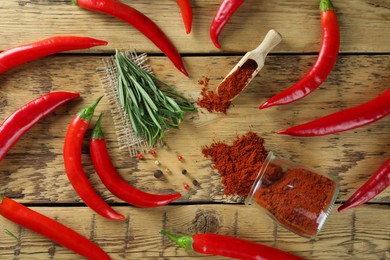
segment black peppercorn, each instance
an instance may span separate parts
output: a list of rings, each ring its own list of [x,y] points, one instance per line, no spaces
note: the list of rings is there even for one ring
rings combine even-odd
[[[186,175],[187,174],[187,170],[185,169],[183,169],[182,172],[183,175]]]
[[[195,178],[192,182],[194,186],[198,186],[199,184],[199,183]]]
[[[163,172],[160,170],[156,170],[154,173],[154,177],[157,178],[161,178],[163,176]]]

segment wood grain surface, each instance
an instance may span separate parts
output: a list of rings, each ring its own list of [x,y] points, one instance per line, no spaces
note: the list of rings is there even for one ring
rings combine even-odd
[[[73,228],[99,245],[114,259],[224,259],[219,257],[204,256],[178,248],[158,233],[163,228],[178,234],[211,232],[239,237],[285,250],[307,259],[390,259],[390,189],[386,190],[364,206],[342,213],[337,213],[336,208],[370,177],[390,156],[390,117],[385,118],[370,125],[338,134],[312,138],[291,137],[275,134],[276,131],[369,101],[390,87],[390,3],[386,0],[333,1],[339,18],[341,37],[341,49],[335,67],[320,88],[305,98],[292,104],[263,110],[257,109],[266,99],[290,86],[306,73],[316,60],[321,40],[321,31],[317,1],[265,1],[247,0],[229,22],[221,35],[222,49],[216,49],[209,38],[209,25],[221,1],[193,0],[194,21],[192,34],[186,35],[176,1],[121,1],[138,9],[154,20],[166,33],[182,54],[190,77],[183,76],[160,51],[140,33],[127,24],[111,17],[81,9],[73,5],[70,0],[2,0],[0,4],[0,50],[56,35],[72,35],[89,36],[110,41],[108,46],[58,54],[27,63],[0,75],[0,122],[25,103],[43,94],[54,91],[78,91],[82,98],[60,108],[29,130],[0,163],[0,193],[26,205]],[[142,209],[129,206],[111,194],[100,181],[91,163],[88,141],[92,131],[88,131],[83,146],[83,166],[93,187],[108,203],[127,216],[125,221],[117,222],[104,219],[85,206],[73,189],[64,171],[62,152],[65,133],[73,115],[105,93],[97,69],[103,66],[102,59],[114,53],[115,49],[126,50],[134,48],[139,52],[147,52],[154,73],[191,100],[197,101],[202,87],[197,81],[205,77],[210,79],[210,88],[215,88],[246,51],[256,48],[271,27],[282,33],[283,41],[267,56],[263,70],[236,99],[226,114],[210,113],[200,107],[197,112],[188,114],[179,129],[167,132],[165,140],[168,147],[156,147],[157,157],[146,155],[144,161],[133,158],[119,148],[107,98],[103,98],[97,109],[92,123],[96,122],[98,111],[105,114],[102,125],[113,163],[124,179],[137,188],[154,193],[182,192],[183,197],[168,206],[155,209]],[[265,147],[283,158],[312,168],[335,177],[340,184],[340,192],[329,219],[317,239],[309,241],[278,226],[259,209],[244,206],[239,198],[224,196],[219,174],[212,167],[211,161],[201,155],[201,148],[215,141],[230,142],[249,131],[253,131],[265,139]],[[0,230],[7,229],[17,236],[0,235],[0,259],[80,259],[74,253],[26,229],[0,218]],[[156,179],[152,173],[158,169],[165,171],[164,178]],[[191,185],[194,179],[200,182],[198,187]],[[184,187],[185,182],[192,186],[187,192]],[[178,154],[184,157],[183,161],[177,161]],[[186,176],[181,173],[184,168],[189,172]]]

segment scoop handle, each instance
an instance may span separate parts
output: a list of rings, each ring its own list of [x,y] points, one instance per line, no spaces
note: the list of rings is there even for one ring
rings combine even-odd
[[[282,38],[281,34],[276,31],[276,30],[272,29],[270,30],[269,30],[261,44],[255,49],[251,51],[251,58],[255,60],[258,64],[259,66],[263,66],[265,58],[270,51],[277,45],[281,42]]]

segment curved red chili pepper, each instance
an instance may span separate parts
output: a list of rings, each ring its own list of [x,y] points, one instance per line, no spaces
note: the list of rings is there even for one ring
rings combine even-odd
[[[212,41],[217,48],[221,48],[221,47],[218,40],[220,34],[222,30],[226,24],[230,19],[232,16],[241,5],[244,1],[245,0],[224,0],[221,4],[216,14],[213,19],[210,29],[210,36]]]
[[[7,153],[20,138],[33,126],[39,121],[48,115],[62,105],[81,96],[77,93],[63,92],[52,92],[44,95],[31,101],[10,115],[0,126],[0,162]]]
[[[107,150],[106,143],[100,126],[102,115],[101,115],[95,126],[90,143],[90,151],[93,164],[101,180],[112,194],[132,205],[140,207],[149,207],[147,208],[162,206],[167,204],[179,198],[182,195],[179,193],[160,195],[147,193],[137,189],[130,185],[124,180],[122,178],[113,165]]]
[[[339,27],[336,14],[333,6],[330,0],[320,0],[320,6],[322,29],[322,41],[319,55],[315,63],[306,75],[294,85],[269,99],[259,107],[262,109],[273,106],[288,104],[300,99],[317,89],[327,77],[331,71],[337,59],[340,43],[340,36]]]
[[[237,259],[261,259],[265,260],[278,259],[293,259],[297,260],[302,258],[296,256],[278,249],[257,243],[229,236],[209,233],[190,235],[186,235],[179,237],[171,234],[165,230],[161,230],[160,233],[166,236],[180,246],[188,250],[193,250],[199,253],[209,255],[217,255]]]
[[[192,22],[192,7],[190,1],[191,0],[176,0],[177,3],[180,9],[183,21],[185,26],[186,32],[186,34],[189,34],[191,32]]]
[[[346,210],[352,208],[359,206],[369,201],[388,187],[390,186],[390,159],[388,159],[361,187],[357,190],[355,192],[345,203],[338,208],[338,213]]]
[[[15,223],[40,234],[53,241],[71,250],[80,255],[89,259],[111,259],[101,248],[83,236],[62,224],[48,217],[28,208],[17,202],[9,198],[1,198],[0,209],[0,215]]]
[[[188,75],[180,55],[175,47],[161,29],[149,18],[137,10],[116,0],[71,0],[74,4],[86,9],[104,13],[113,16],[126,22],[131,25],[146,36],[148,38],[171,60],[178,70],[187,76]]]
[[[94,190],[82,168],[81,158],[82,144],[85,133],[87,130],[94,113],[95,108],[102,97],[100,97],[95,103],[81,110],[72,120],[67,131],[63,151],[63,155],[66,173],[69,180],[73,187],[80,197],[89,207],[102,216],[114,220],[123,220],[125,217],[119,214],[112,209],[110,207]]]
[[[285,130],[278,131],[277,134],[285,134],[295,136],[318,136],[336,133],[360,127],[374,122],[390,114],[390,89],[389,89],[377,97],[363,104],[334,113],[312,121],[301,125],[294,126]]]
[[[0,73],[4,72],[21,64],[47,56],[60,52],[72,50],[83,49],[89,48],[102,45],[107,45],[108,43],[104,41],[88,37],[68,36],[57,36],[42,40],[32,43],[23,45],[4,51],[0,53]]]

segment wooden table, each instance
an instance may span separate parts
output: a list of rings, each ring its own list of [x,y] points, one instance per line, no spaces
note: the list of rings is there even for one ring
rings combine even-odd
[[[235,236],[278,248],[308,259],[390,259],[390,189],[385,190],[368,204],[339,214],[336,208],[368,179],[390,155],[390,118],[385,118],[368,126],[338,134],[312,138],[297,138],[274,134],[275,131],[368,101],[389,88],[390,72],[390,1],[383,0],[334,1],[341,29],[341,49],[336,65],[325,83],[311,95],[293,104],[259,111],[258,106],[268,98],[297,81],[309,69],[316,59],[321,40],[321,31],[317,1],[268,1],[246,0],[221,33],[222,49],[216,49],[209,38],[209,25],[221,1],[192,0],[194,16],[193,31],[186,36],[176,1],[137,1],[123,0],[153,19],[164,31],[181,52],[190,77],[183,76],[159,50],[138,31],[117,19],[78,8],[68,0],[3,0],[0,4],[0,49],[4,50],[22,44],[57,35],[89,36],[110,41],[108,46],[54,55],[25,64],[0,75],[0,119],[4,120],[12,112],[34,98],[52,91],[78,91],[83,98],[62,107],[32,128],[12,149],[0,164],[1,193],[72,228],[101,246],[114,259],[169,259],[174,258],[197,259],[205,256],[179,248],[158,233],[163,228],[177,234],[210,232]],[[157,148],[157,156],[161,169],[170,168],[165,181],[154,178],[153,173],[157,168],[151,155],[140,161],[119,150],[107,99],[103,99],[96,111],[106,113],[103,125],[112,160],[121,174],[129,183],[142,190],[159,193],[175,190],[182,192],[182,198],[168,206],[152,209],[143,209],[127,205],[108,192],[94,172],[89,155],[87,140],[83,149],[83,165],[93,186],[102,197],[119,212],[127,216],[126,220],[121,222],[106,220],[84,205],[71,186],[64,171],[62,152],[64,138],[68,124],[75,113],[104,93],[96,68],[102,67],[102,59],[113,54],[115,49],[124,50],[134,49],[148,54],[154,73],[193,101],[198,99],[201,87],[197,81],[204,76],[210,78],[210,86],[215,87],[246,51],[253,49],[260,43],[268,30],[273,28],[280,32],[284,40],[269,54],[264,68],[250,85],[233,103],[227,114],[210,113],[202,109],[186,118],[180,129],[169,131],[165,139],[170,149]],[[224,197],[219,175],[211,166],[211,161],[201,155],[201,147],[216,140],[228,142],[251,130],[265,139],[266,147],[284,158],[313,168],[333,176],[339,181],[340,191],[337,201],[326,224],[316,240],[308,240],[298,236],[277,225],[262,212]],[[0,228],[10,230],[17,238],[4,234],[0,236],[0,259],[80,259],[78,255],[29,230],[20,227],[0,217]],[[200,186],[184,190],[183,183],[191,184],[193,178],[199,180]],[[177,161],[178,155],[183,156],[184,162]],[[185,167],[189,175],[180,174]]]

